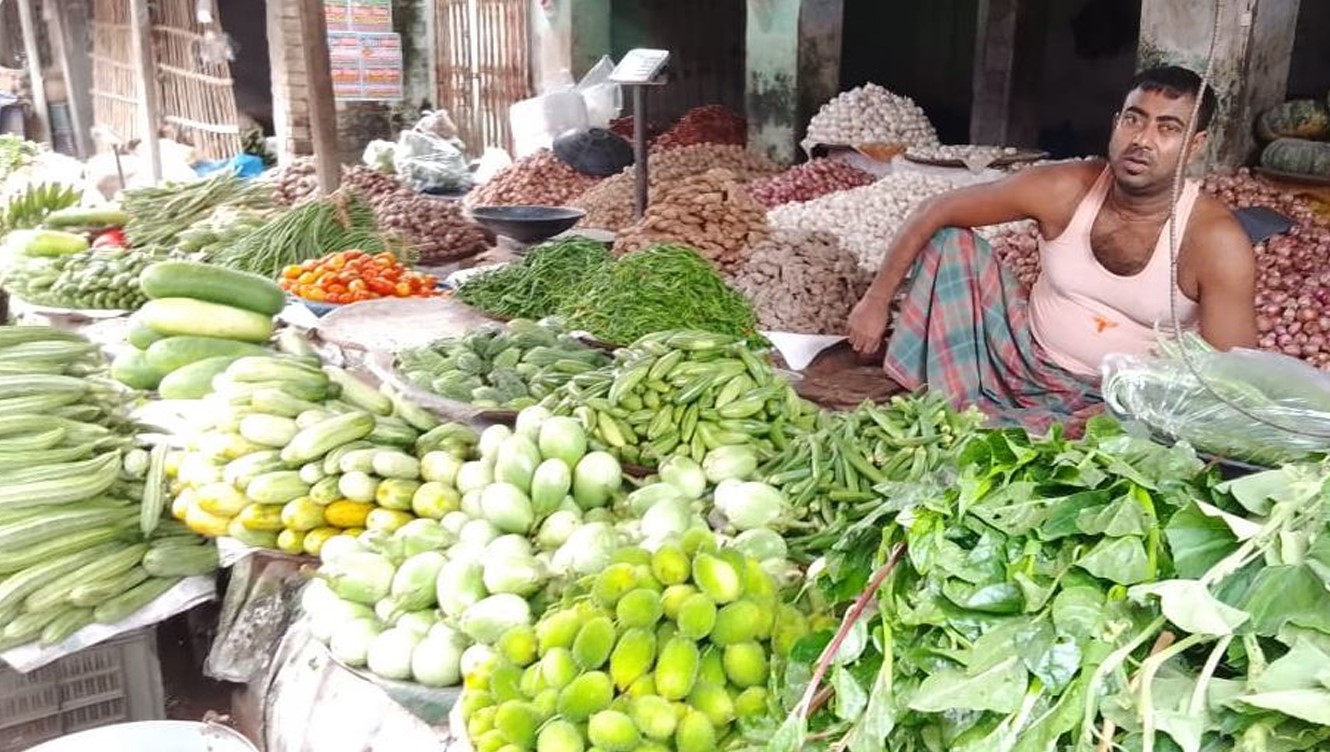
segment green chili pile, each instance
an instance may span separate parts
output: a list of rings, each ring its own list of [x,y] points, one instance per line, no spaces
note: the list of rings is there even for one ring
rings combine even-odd
[[[613,263],[613,256],[603,243],[581,238],[546,242],[531,250],[523,259],[469,279],[460,286],[456,293],[457,299],[493,315],[514,318],[540,319],[552,315],[573,292],[580,281],[601,268]]]
[[[757,322],[753,309],[742,295],[728,287],[712,266],[692,249],[681,245],[662,244],[630,254],[589,274],[557,311],[570,329],[587,331],[605,343],[629,344],[648,334],[662,331],[687,329],[728,335],[761,341],[756,332]]]

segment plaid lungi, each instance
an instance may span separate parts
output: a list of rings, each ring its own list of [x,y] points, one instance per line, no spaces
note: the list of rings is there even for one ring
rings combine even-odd
[[[1028,293],[999,262],[988,243],[972,231],[949,228],[938,232],[922,252],[915,265],[890,337],[884,363],[887,375],[909,390],[927,389],[945,394],[958,407],[974,405],[984,411],[995,425],[1019,425],[1034,433],[1043,434],[1056,422],[1064,424],[1075,435],[1087,418],[1103,409],[1097,380],[1088,380],[1051,362],[1033,338],[1028,316]]]

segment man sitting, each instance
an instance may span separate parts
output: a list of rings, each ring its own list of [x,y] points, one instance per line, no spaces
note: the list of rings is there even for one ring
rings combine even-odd
[[[1160,66],[1137,75],[1116,117],[1106,159],[1031,168],[992,183],[953,191],[920,204],[898,231],[871,286],[849,318],[850,342],[861,354],[879,350],[887,329],[890,303],[908,275],[911,279],[885,351],[886,375],[909,390],[924,387],[947,394],[957,405],[975,404],[998,420],[1040,431],[1055,421],[1075,422],[1100,408],[1100,365],[1109,353],[1143,354],[1153,349],[1157,328],[1171,331],[1175,320],[1220,349],[1255,346],[1257,335],[1254,302],[1256,264],[1248,235],[1231,212],[1188,180],[1176,207],[1178,247],[1174,290],[1169,227],[1173,179],[1180,160],[1193,161],[1203,150],[1216,99],[1192,70]],[[967,229],[1031,218],[1039,224],[1041,274],[1028,294],[998,262],[987,243]],[[1196,135],[1183,143],[1197,97],[1201,97]]]

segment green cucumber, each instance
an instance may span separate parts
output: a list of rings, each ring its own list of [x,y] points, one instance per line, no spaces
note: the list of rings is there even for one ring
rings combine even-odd
[[[151,299],[188,298],[237,308],[272,317],[286,306],[285,292],[272,281],[258,275],[224,268],[210,264],[179,260],[157,262],[140,275],[140,285],[144,293]]]
[[[231,306],[187,298],[176,297],[151,300],[138,311],[143,323],[160,333],[172,336],[187,335],[239,340],[244,342],[263,343],[273,334],[273,322],[270,316]]]
[[[132,388],[142,390],[151,390],[157,388],[162,379],[163,372],[150,365],[144,352],[136,349],[128,349],[118,354],[112,362],[110,371],[112,378]]]
[[[140,350],[145,350],[153,344],[158,341],[166,338],[166,336],[147,326],[135,320],[131,316],[131,327],[128,332],[126,338],[131,345]]]
[[[179,400],[200,399],[213,392],[213,379],[224,372],[239,356],[218,356],[194,362],[180,368],[163,377],[158,386],[159,395],[164,399]]]
[[[129,214],[117,208],[68,207],[48,214],[43,221],[45,226],[52,229],[99,229],[123,227],[129,220]]]
[[[211,358],[226,356],[239,357],[249,355],[263,355],[269,352],[261,346],[247,342],[209,337],[183,335],[164,338],[154,343],[146,349],[146,360],[148,365],[163,375],[168,374],[186,365]]]

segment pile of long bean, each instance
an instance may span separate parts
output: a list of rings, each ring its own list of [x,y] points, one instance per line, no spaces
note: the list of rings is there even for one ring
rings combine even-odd
[[[156,246],[171,248],[181,234],[197,223],[206,219],[217,208],[223,205],[260,210],[272,208],[271,189],[254,181],[245,181],[229,173],[223,173],[213,177],[192,183],[137,188],[124,191],[120,206],[130,215],[130,220],[124,229],[126,238],[133,247],[142,248]]]
[[[614,257],[603,243],[579,237],[540,244],[522,259],[481,275],[470,278],[457,289],[456,298],[490,314],[512,318],[540,319],[554,314],[565,299],[571,295],[580,281],[612,262]]]
[[[953,466],[966,438],[981,425],[985,417],[975,409],[957,413],[940,394],[895,397],[887,404],[865,403],[849,413],[822,413],[818,429],[793,437],[787,450],[758,469],[759,478],[782,490],[792,503],[785,536],[794,554],[822,552],[842,538],[853,525],[881,511],[898,484],[918,483],[942,469]]]
[[[728,286],[708,262],[687,246],[663,244],[630,254],[589,274],[557,312],[572,330],[585,330],[608,344],[629,344],[648,334],[671,330],[694,330],[733,336],[758,341],[756,315],[746,299]]]
[[[302,204],[254,231],[239,241],[218,251],[210,260],[215,264],[274,278],[287,266],[318,258],[332,252],[354,249],[372,253],[392,249],[401,259],[409,251],[379,229],[372,208],[354,194],[338,194],[331,197]]]

